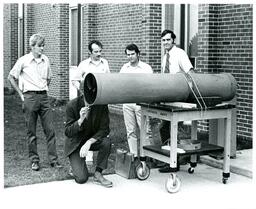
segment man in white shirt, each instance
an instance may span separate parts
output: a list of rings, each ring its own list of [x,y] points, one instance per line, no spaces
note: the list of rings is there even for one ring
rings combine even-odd
[[[92,73],[110,73],[109,65],[107,60],[103,58],[102,57],[101,53],[102,53],[103,46],[102,43],[97,40],[94,40],[89,43],[88,48],[90,55],[90,56],[88,59],[84,60],[78,65],[77,72],[75,76],[72,80],[72,84],[79,90],[80,90],[80,83],[82,79],[84,79],[87,74],[91,72]]]
[[[8,78],[12,86],[18,93],[22,101],[23,109],[27,130],[28,149],[31,166],[32,170],[37,171],[40,169],[39,162],[39,156],[37,150],[37,139],[36,132],[37,120],[38,116],[40,117],[46,138],[47,144],[48,157],[51,165],[53,167],[61,168],[62,166],[59,164],[56,149],[56,145],[55,134],[52,122],[53,122],[52,113],[50,106],[49,101],[47,94],[51,78],[51,72],[50,63],[48,57],[45,55],[43,53],[45,42],[45,38],[39,34],[35,34],[30,37],[29,43],[31,48],[31,52],[19,58],[11,70],[9,74]],[[23,81],[18,83],[22,84],[20,85],[17,84],[16,80]]]
[[[141,107],[135,103],[126,103],[128,104],[123,104],[123,110],[124,120],[126,128],[128,144],[129,146],[130,152],[134,154],[136,158],[138,154],[137,152],[138,150],[137,145],[138,137],[136,133],[136,129],[138,126],[140,130],[141,128]],[[120,73],[153,73],[151,66],[140,60],[140,52],[136,44],[131,44],[126,47],[125,52],[127,56],[129,62],[123,65],[123,66],[120,71]],[[146,129],[147,133],[148,141],[149,142],[151,135],[151,129],[149,126],[149,121],[147,118],[146,125]]]
[[[164,32],[163,30],[161,37],[162,37],[162,41],[165,52],[162,63],[162,67],[161,72],[164,73],[176,74],[177,73],[188,73],[191,69],[192,71],[193,67],[186,52],[182,49],[177,47],[175,43],[176,36],[173,32],[169,30],[165,30]]]
[[[164,73],[176,74],[177,73],[182,73],[186,74],[187,73],[192,72],[193,68],[188,56],[184,50],[176,46],[175,43],[176,36],[173,31],[169,30],[164,30],[161,35],[163,45],[165,52],[162,63],[162,67],[161,72]],[[163,145],[167,143],[170,138],[170,122],[168,121],[162,120],[161,124],[160,125],[160,134],[162,142]],[[164,173],[166,172],[170,172],[171,170],[168,164],[162,168],[159,169],[159,171]]]

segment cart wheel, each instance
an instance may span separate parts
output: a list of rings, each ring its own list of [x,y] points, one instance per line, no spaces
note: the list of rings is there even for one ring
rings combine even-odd
[[[193,174],[194,173],[194,169],[195,168],[191,167],[188,169],[188,173]]]
[[[181,184],[181,180],[175,175],[177,174],[171,174],[167,180],[166,183],[166,187],[167,191],[171,193],[175,193],[179,191],[180,189]]]
[[[222,180],[223,184],[226,184],[228,179],[227,178],[223,178]]]
[[[150,173],[150,169],[148,165],[144,162],[142,162],[136,167],[136,171],[137,177],[139,180],[145,180],[149,177]]]

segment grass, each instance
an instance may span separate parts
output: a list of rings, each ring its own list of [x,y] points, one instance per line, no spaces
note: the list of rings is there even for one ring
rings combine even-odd
[[[57,153],[58,151],[59,160],[63,167],[62,169],[55,169],[51,168],[48,162],[45,138],[41,126],[40,121],[38,121],[37,133],[38,141],[38,151],[40,158],[41,169],[37,172],[31,170],[31,168],[28,156],[28,151],[26,139],[26,131],[23,114],[21,108],[21,102],[19,97],[15,94],[5,94],[4,99],[4,188],[16,186],[39,183],[69,179],[68,172],[70,167],[68,159],[64,157],[64,145],[65,105],[61,102],[52,100],[51,103],[53,108],[54,120],[54,126],[56,137]],[[121,147],[122,148],[128,149],[125,127],[122,115],[111,113],[110,116],[110,127],[111,131],[110,136],[112,144],[112,149],[110,154],[108,168],[103,172],[106,174],[110,174],[114,173],[115,153],[116,149]],[[153,119],[151,120],[154,143],[159,144],[160,143],[159,126],[159,119]],[[188,138],[190,133],[190,129],[186,127],[179,128],[178,138]],[[237,148],[238,150],[252,148],[251,143],[246,143],[238,139]],[[198,138],[206,140],[208,138],[207,134],[203,134],[199,133]],[[93,166],[89,167],[89,168],[92,173],[94,169]]]
[[[68,159],[64,157],[64,141],[65,137],[64,133],[65,117],[65,105],[58,106],[56,103],[52,102],[54,118],[54,126],[56,137],[56,143],[59,160],[63,167],[62,169],[57,169],[51,168],[48,162],[45,137],[41,125],[40,120],[38,120],[37,132],[38,142],[38,153],[40,157],[40,163],[41,169],[37,172],[31,170],[30,162],[28,156],[28,151],[26,139],[26,131],[23,114],[21,108],[21,102],[19,98],[16,94],[4,95],[4,187],[10,187],[31,184],[62,180],[68,179],[69,163]],[[114,173],[115,151],[117,147],[127,148],[125,126],[121,115],[110,113],[110,125],[111,131],[110,135],[112,142],[112,148],[108,168],[103,172],[106,174]],[[94,166],[88,168],[93,172]]]

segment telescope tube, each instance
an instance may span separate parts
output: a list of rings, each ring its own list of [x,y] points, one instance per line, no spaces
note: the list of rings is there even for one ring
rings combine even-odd
[[[105,74],[97,73],[88,73],[84,79],[81,85],[82,90],[84,94],[86,102],[91,105],[96,104],[107,104],[130,103],[139,103],[144,102],[148,103],[155,102],[189,102],[188,99],[191,98],[192,92],[183,73],[171,74],[153,74],[131,73],[109,73]],[[232,75],[227,73],[215,74],[191,73],[190,75],[195,82],[200,92],[202,97],[220,97],[224,101],[230,100],[235,96],[236,90],[236,81]]]

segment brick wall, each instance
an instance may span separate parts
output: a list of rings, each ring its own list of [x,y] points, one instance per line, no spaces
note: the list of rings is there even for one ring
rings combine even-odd
[[[45,54],[49,57],[51,63],[51,67],[53,75],[50,87],[49,95],[61,100],[67,100],[69,97],[69,4],[26,4],[25,9],[25,32],[26,52],[30,52],[29,45],[29,39],[32,34],[36,33],[40,33],[45,36],[46,40],[46,44],[44,50]]]
[[[28,5],[24,6],[24,42],[25,44],[24,48],[25,54],[30,52],[29,39],[30,36],[35,33],[34,22],[35,17],[34,12],[34,4],[26,4]]]
[[[18,57],[18,8],[18,4],[4,4],[3,11],[3,21],[4,25],[3,32],[3,61],[3,68],[4,72],[3,73],[4,77],[3,82],[4,80],[4,87],[6,87],[10,88],[10,84],[7,79],[9,72],[15,63]]]
[[[162,30],[161,25],[162,23],[161,18],[161,14],[162,10],[161,5],[157,4],[150,4],[144,6],[144,16],[142,22],[144,23],[142,27],[142,32],[144,32],[145,39],[144,40],[144,48],[146,52],[147,50],[147,56],[148,62],[152,67],[155,73],[160,73],[161,71],[161,34]]]
[[[141,51],[141,60],[150,64],[156,72],[160,71],[161,55],[161,44],[160,40],[161,26],[161,5],[157,5],[127,4],[87,4],[83,6],[83,42],[82,55],[83,59],[88,58],[88,42],[93,39],[98,39],[104,44],[103,56],[108,59],[111,71],[114,72],[119,72],[123,64],[127,62],[124,50],[127,44],[133,43],[137,44]]]
[[[87,58],[88,58],[89,54],[88,53],[88,45],[90,41],[96,39],[97,31],[97,27],[96,16],[97,16],[96,12],[97,4],[85,4],[83,5],[82,6],[82,28],[81,26],[82,34],[82,47],[81,54],[82,52],[81,59],[83,60]]]
[[[252,107],[253,101],[252,96],[253,74],[253,62],[252,55],[253,51],[252,46],[253,46],[252,39],[252,30],[253,26],[252,22],[253,12],[253,5],[239,4],[226,5],[219,4],[221,5],[199,5],[199,30],[198,53],[198,62],[197,69],[198,69],[204,72],[212,72],[219,73],[224,72],[231,73],[236,79],[238,83],[237,98],[237,129],[238,137],[248,140],[252,140]]]

